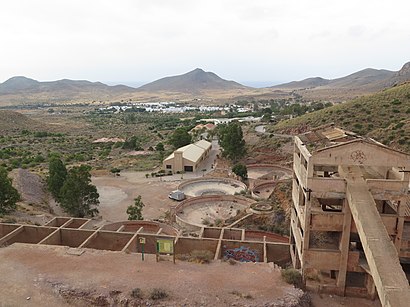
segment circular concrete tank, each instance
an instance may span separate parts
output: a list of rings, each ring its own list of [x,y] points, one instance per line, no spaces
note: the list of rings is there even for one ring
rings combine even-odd
[[[269,197],[272,193],[276,184],[276,181],[272,180],[264,180],[255,184],[252,190],[252,196],[257,198],[260,199],[268,199]]]
[[[213,195],[211,196],[201,196],[188,199],[184,201],[176,207],[176,222],[181,226],[192,231],[200,229],[201,227],[213,225],[214,226],[223,226],[215,224],[222,223],[227,220],[235,217],[241,211],[248,209],[255,201],[251,199],[239,196],[223,195]]]
[[[288,179],[292,178],[292,170],[288,168],[277,165],[271,164],[249,164],[251,165],[247,165],[248,174],[248,178],[253,179],[277,180],[281,180]]]
[[[243,191],[246,191],[247,187],[245,184],[240,181],[227,178],[200,178],[189,180],[184,182],[179,185],[178,189],[184,192],[186,195],[191,196],[220,195],[234,195],[235,193],[239,193]]]
[[[251,205],[250,212],[257,214],[268,214],[272,212],[273,210],[273,208],[271,204],[263,203],[256,203]]]

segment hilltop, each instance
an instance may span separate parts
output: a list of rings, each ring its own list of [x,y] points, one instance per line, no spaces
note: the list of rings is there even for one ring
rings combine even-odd
[[[294,81],[287,83],[281,84],[274,86],[273,86],[269,88],[278,89],[301,89],[314,88],[320,86],[329,84],[332,81],[330,80],[319,77],[311,77],[313,78],[309,78],[299,81]]]
[[[380,81],[386,80],[392,78],[395,74],[394,72],[386,70],[380,70],[368,68],[363,70],[353,73],[347,76],[335,79],[326,79],[319,77],[305,79],[301,81],[295,81],[288,83],[277,85],[271,88],[292,89],[310,89],[319,87],[326,88],[348,88],[372,86],[380,86]]]
[[[230,81],[223,79],[214,73],[212,72],[206,72],[198,67],[197,69],[181,75],[166,77],[141,86],[138,90],[152,92],[162,91],[167,92],[193,93],[197,93],[202,91],[217,90],[245,89],[245,86],[234,81]]]
[[[289,120],[283,121],[272,128],[275,130],[290,133],[300,133],[321,125],[332,123],[345,129],[350,130],[361,135],[372,137],[388,146],[410,152],[410,81],[401,85],[390,88],[375,94],[361,97],[348,102],[314,112]]]

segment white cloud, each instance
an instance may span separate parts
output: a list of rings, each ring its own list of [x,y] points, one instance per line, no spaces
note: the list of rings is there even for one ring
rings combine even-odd
[[[235,0],[147,0],[89,1],[69,0],[54,1],[50,0],[3,0],[0,12],[0,35],[1,39],[0,58],[0,82],[14,75],[25,75],[41,80],[69,78],[109,81],[113,80],[146,81],[187,71],[196,67],[214,71],[224,77],[237,80],[277,80],[286,81],[319,75],[330,78],[350,73],[368,66],[396,70],[405,62],[410,60],[410,20],[407,16],[410,3],[404,0],[389,2],[377,0],[335,2],[322,0],[255,1]]]

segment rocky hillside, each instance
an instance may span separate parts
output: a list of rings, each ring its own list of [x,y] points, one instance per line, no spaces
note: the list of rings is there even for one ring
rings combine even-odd
[[[375,94],[361,97],[348,102],[314,112],[290,120],[282,121],[271,129],[288,133],[300,133],[321,125],[333,122],[338,126],[362,135],[370,136],[387,145],[410,153],[410,81]]]
[[[46,125],[31,119],[24,115],[20,113],[12,111],[4,110],[0,110],[0,138],[4,133],[4,135],[12,132],[20,132],[23,130],[35,130],[39,128],[47,129]]]

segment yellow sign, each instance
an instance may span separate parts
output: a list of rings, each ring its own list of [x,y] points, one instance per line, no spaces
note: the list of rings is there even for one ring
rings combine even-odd
[[[172,254],[174,253],[173,240],[165,239],[157,239],[157,250],[159,253],[168,254]]]
[[[146,239],[142,237],[139,238],[139,243],[141,244],[145,244],[146,243]]]

